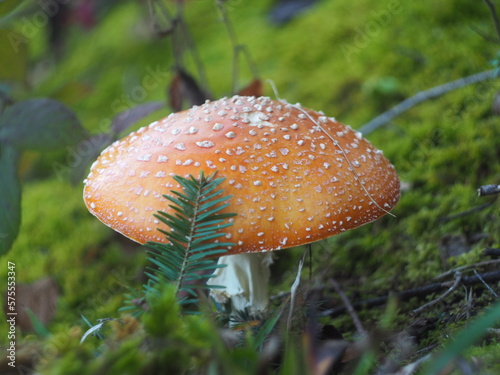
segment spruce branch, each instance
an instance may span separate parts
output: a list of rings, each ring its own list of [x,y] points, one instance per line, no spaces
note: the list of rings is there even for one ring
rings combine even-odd
[[[152,242],[146,243],[148,259],[151,265],[145,273],[149,281],[144,285],[142,298],[135,294],[129,294],[126,301],[128,305],[120,310],[131,310],[143,305],[144,301],[157,296],[165,283],[174,283],[176,290],[177,300],[182,305],[197,303],[198,297],[197,290],[206,290],[220,286],[206,285],[205,281],[212,276],[213,272],[224,265],[218,265],[213,258],[227,252],[227,248],[235,243],[218,241],[226,234],[221,230],[231,225],[226,219],[237,216],[233,213],[220,213],[229,205],[228,200],[232,197],[223,195],[224,191],[218,188],[225,178],[216,178],[215,173],[206,177],[202,171],[198,178],[176,176],[172,177],[182,186],[182,191],[171,191],[172,195],[163,195],[169,202],[170,212],[159,211],[154,215],[167,229],[156,228],[167,237],[168,243]]]

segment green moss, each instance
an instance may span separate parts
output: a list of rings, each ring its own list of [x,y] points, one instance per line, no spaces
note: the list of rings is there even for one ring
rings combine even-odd
[[[493,374],[500,372],[500,364],[498,360],[500,357],[500,343],[498,338],[492,338],[491,341],[478,346],[473,347],[466,352],[466,358],[478,363],[479,367],[482,368],[488,369],[488,372]]]
[[[112,232],[89,214],[83,203],[80,187],[76,188],[55,179],[51,179],[23,185],[22,212],[22,223],[19,237],[10,252],[2,258],[2,265],[9,261],[16,263],[16,280],[18,284],[31,283],[45,276],[49,275],[55,279],[60,289],[57,314],[54,322],[55,326],[80,322],[80,313],[92,320],[112,315],[120,305],[121,295],[132,282],[138,262],[143,256],[140,250],[134,255],[126,255],[118,244],[102,245],[109,239]],[[7,268],[1,268],[0,276],[3,281],[6,277]]]

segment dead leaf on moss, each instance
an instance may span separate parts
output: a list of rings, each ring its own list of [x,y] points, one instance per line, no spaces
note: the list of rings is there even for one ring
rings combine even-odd
[[[262,96],[263,92],[262,84],[261,80],[257,79],[254,79],[250,84],[241,90],[240,91],[237,95],[244,96],[253,96],[258,97]]]
[[[18,284],[16,287],[16,324],[23,332],[33,331],[33,325],[30,317],[28,311],[31,311],[43,325],[47,325],[54,317],[56,310],[56,306],[59,294],[58,286],[53,278],[47,277],[30,284]],[[7,295],[4,293],[4,301],[7,301]],[[3,306],[8,306],[5,302]]]

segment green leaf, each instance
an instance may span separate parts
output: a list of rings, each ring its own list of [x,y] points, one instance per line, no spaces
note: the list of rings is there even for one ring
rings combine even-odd
[[[0,143],[0,174],[1,178],[0,189],[0,255],[7,253],[11,247],[19,231],[21,212],[21,188],[17,173],[17,165],[19,157],[19,151],[11,146],[5,145]]]
[[[24,101],[18,102],[7,108],[0,117],[0,141],[23,149],[47,151],[70,145],[74,145],[85,137],[85,132],[75,114],[63,104],[57,101],[49,99],[31,99]]]
[[[38,317],[31,309],[27,308],[26,307],[26,312],[28,316],[34,331],[40,338],[48,338],[50,335],[50,333],[46,326],[42,323]]]

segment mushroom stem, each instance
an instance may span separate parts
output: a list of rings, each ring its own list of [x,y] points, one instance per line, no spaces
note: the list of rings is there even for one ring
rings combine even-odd
[[[224,289],[211,289],[211,295],[216,302],[223,303],[231,302],[231,315],[234,316],[236,312],[248,310],[250,314],[258,314],[266,309],[268,302],[268,286],[270,274],[270,265],[273,263],[271,251],[266,253],[246,253],[219,257],[218,264],[225,264],[227,267],[218,268],[211,279],[206,283],[209,285],[215,285],[224,286]]]

